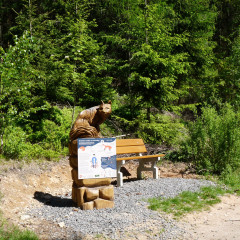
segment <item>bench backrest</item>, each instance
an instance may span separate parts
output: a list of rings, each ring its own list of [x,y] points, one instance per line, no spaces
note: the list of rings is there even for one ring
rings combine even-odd
[[[116,139],[116,153],[119,154],[139,153],[143,153],[147,152],[147,150],[144,143],[142,139]]]

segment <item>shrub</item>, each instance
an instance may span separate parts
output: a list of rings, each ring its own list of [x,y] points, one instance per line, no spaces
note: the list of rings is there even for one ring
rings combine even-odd
[[[17,158],[24,149],[27,136],[25,132],[19,127],[11,126],[9,126],[4,129],[3,148],[3,155],[8,158]]]
[[[190,125],[189,130],[189,140],[184,143],[183,152],[187,152],[190,159],[194,161],[198,170],[220,174],[227,168],[231,168],[233,170],[237,169],[240,165],[240,116],[239,112],[235,112],[230,105],[226,105],[218,112],[213,108],[207,107],[202,109],[202,115],[194,123]]]
[[[139,128],[137,132],[139,137],[143,138],[147,143],[158,144],[163,144],[163,143],[170,146],[174,145],[178,145],[181,139],[185,138],[186,134],[186,130],[183,123],[181,123],[179,119],[166,115],[161,115],[159,113],[151,123],[139,123]]]
[[[8,126],[5,130],[4,138],[3,151],[3,156],[7,158],[8,159],[26,159],[26,160],[42,158],[53,159],[59,156],[62,152],[62,150],[60,151],[56,151],[58,150],[54,148],[54,143],[49,145],[45,144],[37,143],[33,144],[29,142],[27,138],[29,136],[23,130],[22,128],[13,126]]]
[[[69,133],[71,125],[72,119],[72,110],[67,108],[61,109],[54,107],[51,114],[47,118],[39,120],[37,125],[34,122],[34,127],[31,127],[31,124],[21,126],[11,125],[7,126],[4,131],[3,148],[3,156],[9,159],[31,159],[46,158],[50,160],[58,157],[61,155],[66,155],[68,152],[68,143]]]
[[[240,168],[238,168],[233,171],[231,167],[229,166],[227,166],[227,167],[222,173],[220,177],[220,180],[225,184],[232,189],[232,190],[240,195]]]

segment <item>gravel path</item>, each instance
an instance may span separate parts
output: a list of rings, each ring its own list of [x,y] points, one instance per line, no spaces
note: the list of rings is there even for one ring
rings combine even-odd
[[[148,204],[146,199],[160,196],[168,198],[175,196],[183,191],[198,191],[202,186],[213,185],[212,182],[204,180],[177,178],[161,178],[157,180],[153,179],[125,182],[123,186],[114,188],[115,194],[115,207],[111,209],[91,210],[83,211],[73,205],[70,194],[66,196],[61,196],[57,197],[42,193],[36,193],[35,198],[45,203],[41,208],[33,209],[27,213],[33,217],[40,218],[54,222],[73,231],[77,239],[82,239],[88,236],[95,236],[96,238],[111,239],[183,239],[184,229],[179,228],[176,221],[167,219],[163,214],[147,209]]]

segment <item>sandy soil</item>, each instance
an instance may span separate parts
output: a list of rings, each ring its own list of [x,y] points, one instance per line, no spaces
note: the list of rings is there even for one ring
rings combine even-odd
[[[185,216],[181,223],[189,232],[188,239],[191,239],[192,234],[192,239],[207,240],[229,240],[240,239],[240,197],[235,195],[229,195],[221,197],[221,203],[217,204],[209,209],[208,211],[204,211],[199,213],[193,213]]]
[[[43,204],[34,198],[34,194],[36,191],[50,194],[56,196],[69,193],[72,184],[71,175],[71,169],[66,158],[57,163],[47,162],[39,164],[34,163],[28,164],[10,162],[0,164],[0,191],[2,195],[0,208],[7,220],[17,225],[22,229],[30,229],[34,231],[39,235],[40,239],[51,239],[49,233],[51,232],[52,239],[72,239],[70,230],[53,223],[40,220],[36,218],[32,219],[24,213],[30,208],[40,206]],[[240,197],[233,195],[222,197],[222,202],[210,208],[209,210],[198,213],[192,213],[179,220],[179,224],[186,229],[188,233],[183,239],[225,240],[240,239]],[[191,172],[189,167],[182,163],[173,164],[171,163],[165,163],[160,169],[161,177],[173,177],[198,178],[198,176]],[[125,172],[126,178],[136,178],[136,164],[131,163],[126,165]],[[147,174],[144,177],[152,177]]]

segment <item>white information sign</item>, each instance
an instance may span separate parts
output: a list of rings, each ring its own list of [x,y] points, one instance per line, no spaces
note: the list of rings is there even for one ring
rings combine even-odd
[[[78,179],[99,178],[116,177],[116,138],[79,138],[78,141]]]

